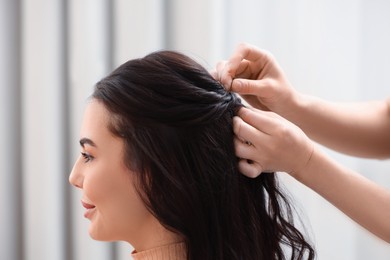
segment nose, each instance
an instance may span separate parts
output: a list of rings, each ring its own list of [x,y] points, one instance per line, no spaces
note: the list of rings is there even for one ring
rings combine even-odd
[[[79,158],[75,163],[71,172],[69,176],[69,180],[70,184],[71,184],[76,187],[82,189],[83,185],[83,175],[79,166],[79,160],[80,162]]]

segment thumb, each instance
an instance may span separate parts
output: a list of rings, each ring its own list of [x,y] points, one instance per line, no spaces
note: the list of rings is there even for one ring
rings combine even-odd
[[[238,79],[234,79],[230,90],[239,94],[246,95],[259,95],[263,88],[264,89],[267,85],[267,81],[265,80],[258,80]]]

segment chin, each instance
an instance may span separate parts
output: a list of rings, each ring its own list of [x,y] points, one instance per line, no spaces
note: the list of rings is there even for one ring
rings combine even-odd
[[[104,230],[98,229],[98,230],[91,224],[89,228],[89,234],[92,239],[98,241],[109,242],[121,240],[116,236],[110,232],[105,232]]]
[[[92,239],[99,241],[109,241],[108,235],[103,231],[105,230],[98,229],[92,222],[89,227],[89,234]]]

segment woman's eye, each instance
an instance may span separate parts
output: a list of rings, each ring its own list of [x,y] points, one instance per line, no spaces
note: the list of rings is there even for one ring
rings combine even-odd
[[[88,154],[89,153],[81,152],[82,157],[84,158],[84,162],[86,163],[92,160],[93,158],[94,157]]]

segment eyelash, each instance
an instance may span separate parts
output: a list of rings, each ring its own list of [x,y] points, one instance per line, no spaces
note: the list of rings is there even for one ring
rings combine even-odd
[[[89,153],[81,152],[82,157],[84,158],[84,162],[86,163],[92,160],[93,158],[94,157],[88,154]]]

